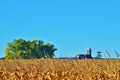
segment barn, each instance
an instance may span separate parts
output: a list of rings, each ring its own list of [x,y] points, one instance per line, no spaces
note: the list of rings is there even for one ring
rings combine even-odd
[[[78,54],[74,57],[77,59],[93,59],[91,53],[92,55],[92,51],[91,48],[88,48],[87,50],[87,54]]]

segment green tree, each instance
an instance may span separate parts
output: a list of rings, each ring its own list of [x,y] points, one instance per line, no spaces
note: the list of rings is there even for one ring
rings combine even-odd
[[[31,59],[40,58],[46,56],[50,58],[53,58],[54,54],[54,52],[58,49],[55,48],[53,44],[48,43],[44,44],[44,42],[40,40],[34,40],[32,41],[28,40],[28,41],[21,39],[17,39],[19,40],[14,40],[14,41],[7,44],[6,53],[5,59],[21,59],[21,58],[25,59],[29,59],[33,58]]]
[[[54,45],[49,43],[46,43],[44,46],[43,51],[44,49],[44,55],[45,55],[50,58],[53,58],[54,54],[54,50],[55,51],[58,49],[54,48]]]

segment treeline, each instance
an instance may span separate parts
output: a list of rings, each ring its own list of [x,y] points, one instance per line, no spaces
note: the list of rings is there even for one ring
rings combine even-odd
[[[21,39],[17,39],[17,40],[12,41],[14,42],[9,42],[7,45],[5,56],[5,59],[36,59],[49,57],[47,58],[52,58],[56,55],[53,53],[57,50],[54,46],[54,45],[49,43],[45,43],[41,40],[31,40],[33,41]]]

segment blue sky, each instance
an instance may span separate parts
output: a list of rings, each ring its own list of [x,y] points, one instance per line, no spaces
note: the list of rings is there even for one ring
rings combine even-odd
[[[20,39],[20,38],[28,40],[32,40],[36,39],[39,40],[43,40],[46,44],[46,42],[53,43],[58,50],[55,53],[56,57],[60,57],[67,56],[72,57],[79,53],[86,53],[86,49],[89,47],[92,48],[92,56],[96,56],[96,52],[98,51],[102,51],[102,55],[104,58],[106,53],[105,50],[106,48],[110,53],[112,57],[116,57],[115,53],[114,52],[115,50],[119,52],[120,52],[120,1],[118,0],[83,0],[85,1],[77,0],[43,0],[45,1],[39,0],[2,0],[4,1],[0,1],[0,49],[0,57],[3,57],[5,54],[6,43],[13,41],[15,39]]]

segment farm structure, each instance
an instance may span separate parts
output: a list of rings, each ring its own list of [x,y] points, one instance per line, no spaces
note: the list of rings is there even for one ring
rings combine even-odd
[[[93,59],[91,55],[92,53],[92,52],[91,48],[88,48],[87,50],[87,54],[78,54],[74,57],[77,59]]]

